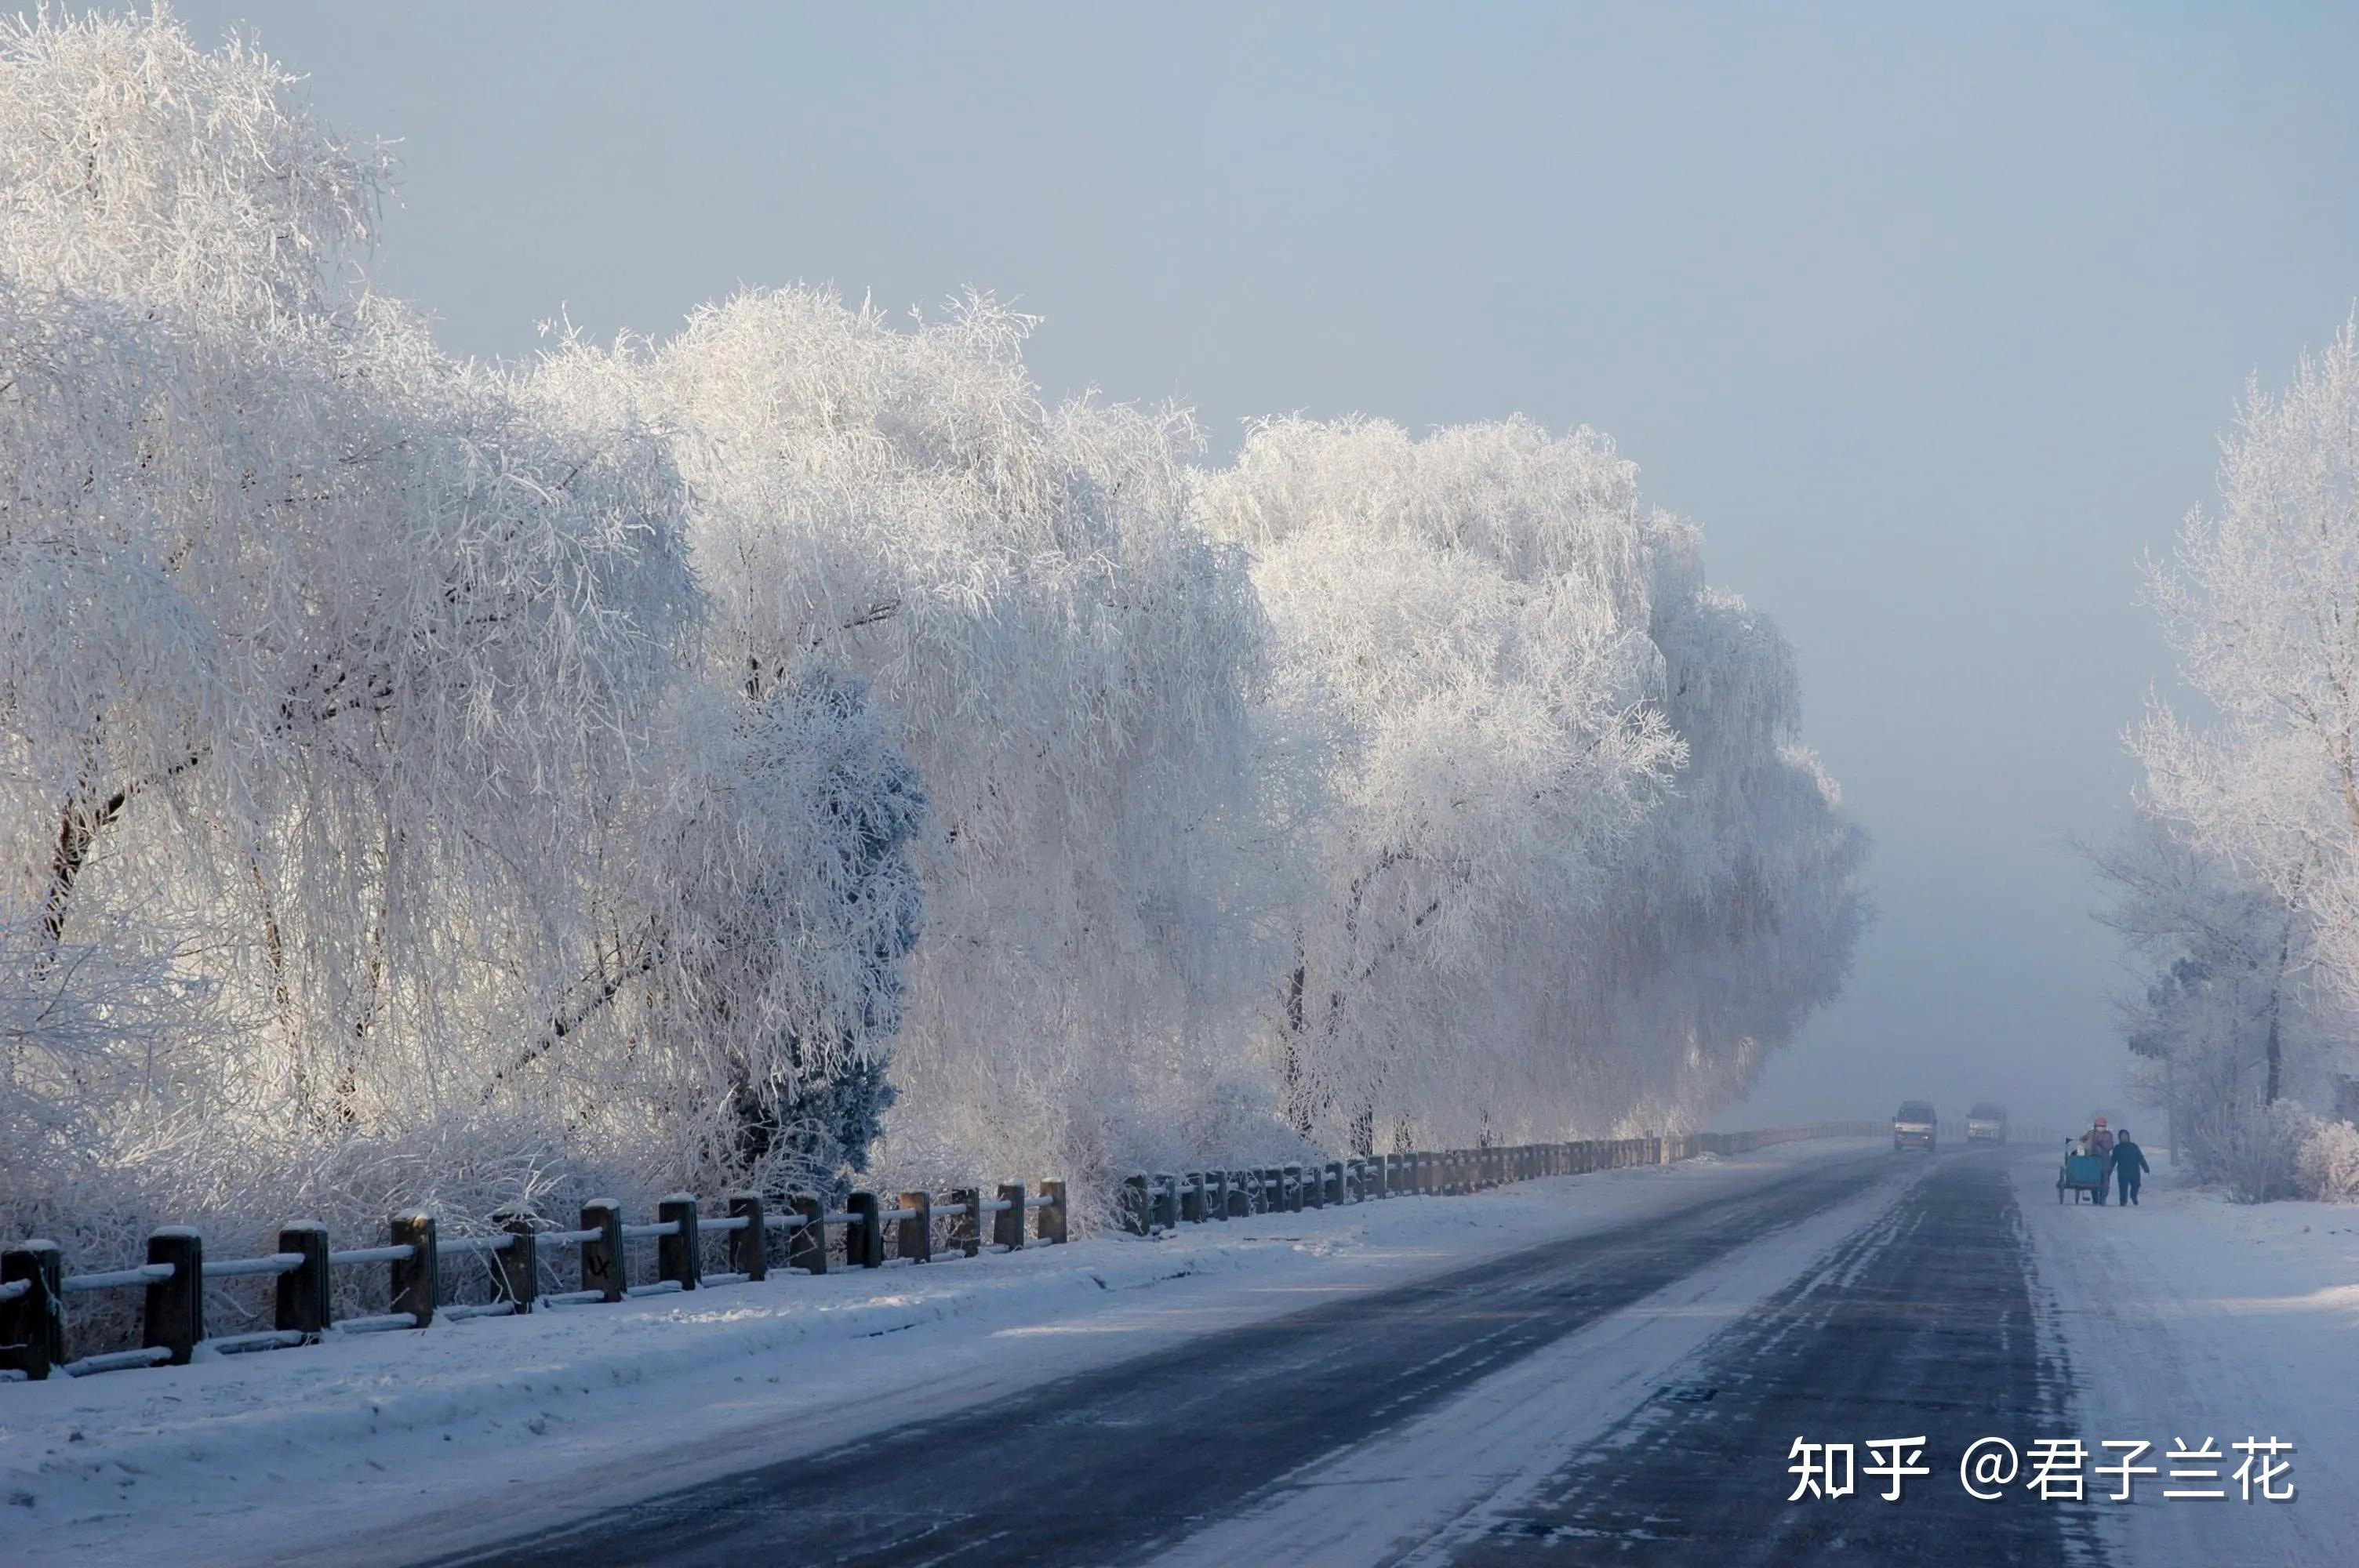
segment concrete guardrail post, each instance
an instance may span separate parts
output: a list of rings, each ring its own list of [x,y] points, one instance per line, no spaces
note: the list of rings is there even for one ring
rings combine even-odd
[[[276,1278],[274,1325],[278,1331],[301,1334],[307,1343],[316,1341],[331,1324],[332,1300],[329,1229],[324,1224],[305,1221],[285,1224],[278,1232],[277,1251],[299,1255],[303,1260],[297,1268]]]
[[[1179,1176],[1170,1173],[1159,1173],[1154,1177],[1152,1223],[1157,1228],[1175,1229],[1179,1221],[1178,1200]]]
[[[973,1258],[979,1255],[983,1243],[985,1190],[979,1185],[972,1188],[953,1189],[950,1195],[951,1206],[964,1207],[964,1215],[954,1217],[945,1238],[946,1242],[964,1257]]]
[[[1066,1183],[1061,1180],[1044,1180],[1039,1184],[1044,1203],[1039,1211],[1035,1236],[1041,1243],[1055,1245],[1067,1243],[1069,1237],[1069,1211]]]
[[[689,1193],[675,1193],[658,1200],[658,1223],[676,1227],[671,1233],[658,1237],[658,1281],[676,1281],[683,1292],[692,1292],[700,1287],[701,1253],[697,1199]]]
[[[929,1192],[902,1192],[897,1206],[909,1215],[897,1222],[895,1248],[897,1256],[919,1263],[930,1261],[932,1254],[931,1237],[932,1227],[931,1203]]]
[[[1341,1162],[1329,1162],[1324,1169],[1324,1199],[1327,1206],[1340,1206],[1345,1202],[1343,1167]]]
[[[417,1327],[428,1327],[433,1319],[439,1275],[435,1217],[423,1210],[394,1215],[387,1220],[390,1244],[409,1246],[409,1254],[390,1263],[390,1312],[412,1314]]]
[[[849,1195],[845,1210],[854,1217],[846,1227],[845,1240],[847,1266],[872,1269],[881,1268],[886,1260],[879,1197],[874,1191],[857,1190]]]
[[[816,1194],[796,1194],[789,1199],[789,1207],[801,1222],[790,1231],[788,1256],[788,1266],[810,1274],[822,1275],[827,1272],[828,1261],[824,1200]]]
[[[579,1229],[598,1231],[597,1237],[580,1243],[580,1289],[599,1291],[604,1303],[620,1303],[627,1284],[626,1262],[622,1230],[621,1205],[616,1199],[592,1199],[581,1206]]]
[[[539,1286],[538,1217],[527,1208],[509,1208],[493,1216],[511,1238],[506,1248],[493,1256],[503,1297],[513,1303],[516,1314],[530,1314],[537,1304]]]
[[[765,1201],[759,1193],[742,1191],[729,1195],[729,1218],[745,1220],[743,1227],[730,1233],[728,1248],[729,1271],[743,1274],[750,1282],[766,1280],[766,1217]]]
[[[1254,1208],[1252,1182],[1257,1177],[1257,1172],[1234,1171],[1227,1173],[1224,1184],[1224,1216],[1232,1219],[1250,1217]]]
[[[56,1241],[37,1238],[0,1250],[0,1285],[27,1281],[27,1291],[0,1303],[0,1366],[23,1371],[30,1380],[43,1380],[65,1357],[61,1251]]]
[[[143,1314],[143,1346],[168,1348],[172,1365],[185,1365],[190,1360],[194,1347],[205,1338],[203,1314],[202,1244],[199,1232],[186,1227],[168,1227],[152,1231],[146,1251],[148,1265],[172,1264],[171,1276],[147,1284]]]
[[[1026,1212],[1026,1188],[1023,1183],[999,1184],[997,1191],[997,1200],[1009,1206],[994,1214],[993,1238],[995,1244],[1010,1251],[1019,1249],[1024,1246]]]
[[[1183,1223],[1203,1223],[1208,1217],[1206,1204],[1208,1173],[1200,1171],[1184,1174],[1180,1177],[1181,1186],[1179,1204],[1179,1219]]]

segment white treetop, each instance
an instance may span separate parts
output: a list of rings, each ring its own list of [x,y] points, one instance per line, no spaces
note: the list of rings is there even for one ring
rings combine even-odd
[[[1690,1119],[1745,1084],[1758,1060],[1842,975],[1854,923],[1848,881],[1855,843],[1813,766],[1784,750],[1794,717],[1790,659],[1773,633],[1701,585],[1691,532],[1642,508],[1634,468],[1589,431],[1556,438],[1526,421],[1447,429],[1420,443],[1387,423],[1282,420],[1256,428],[1232,471],[1207,480],[1206,506],[1217,530],[1247,542],[1278,636],[1278,722],[1328,735],[1326,808],[1307,834],[1316,869],[1299,910],[1274,1045],[1297,1124],[1333,1138],[1553,1135],[1571,1126],[1611,1127],[1644,1111],[1660,1127]],[[1764,947],[1713,979],[1726,995],[1699,991],[1697,968],[1727,960],[1728,932]]]
[[[1021,1168],[1045,1151],[1102,1150],[1114,1136],[1098,1119],[1222,1054],[1222,1033],[1236,1033],[1227,901],[1238,832],[1253,815],[1246,708],[1262,657],[1261,620],[1240,556],[1208,540],[1190,517],[1188,470],[1196,436],[1185,416],[1080,402],[1044,408],[1019,357],[1029,320],[982,297],[908,330],[812,290],[756,292],[700,312],[668,343],[559,353],[544,375],[617,384],[668,428],[694,492],[694,560],[714,604],[707,656],[712,678],[758,690],[814,656],[864,679],[922,779],[930,807],[917,857],[926,882],[926,933],[912,967],[894,1072],[904,1091],[895,1145],[907,1159],[988,1158]]]
[[[2132,739],[2154,810],[2188,827],[2208,850],[2229,859],[2317,921],[2319,957],[2332,977],[2359,997],[2359,347],[2348,324],[2321,354],[2303,358],[2290,384],[2274,395],[2252,384],[2238,423],[2223,442],[2219,505],[2188,515],[2175,557],[2150,569],[2150,590],[2188,682],[2216,711],[2216,722],[2198,728],[2159,704]]]

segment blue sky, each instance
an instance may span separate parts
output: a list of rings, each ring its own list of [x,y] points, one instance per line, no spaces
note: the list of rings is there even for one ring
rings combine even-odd
[[[1656,500],[1704,525],[1713,578],[1776,615],[1799,650],[1810,730],[1877,841],[1872,874],[1881,912],[1850,990],[1773,1069],[1741,1119],[2004,1095],[2026,1116],[2118,1098],[2108,998],[2128,980],[2064,834],[2104,832],[2134,783],[2118,736],[2170,662],[2137,598],[2138,565],[2210,492],[2215,438],[2249,373],[2272,380],[2344,320],[2359,293],[2359,7],[1798,7],[1560,6],[830,7],[410,5],[369,8],[232,0],[175,7],[205,42],[238,21],[301,72],[323,117],[348,133],[399,138],[405,170],[379,282],[429,311],[454,350],[516,356],[560,310],[592,333],[667,330],[697,303],[749,283],[821,282],[897,307],[985,287],[1045,317],[1030,362],[1049,390],[1192,404],[1223,450],[1253,415],[1370,413],[1419,427],[1516,412],[1612,433]]]

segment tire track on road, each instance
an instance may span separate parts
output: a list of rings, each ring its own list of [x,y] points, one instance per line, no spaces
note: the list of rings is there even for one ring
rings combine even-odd
[[[1786,1228],[1891,1177],[1888,1158],[1876,1154],[1812,1165],[1734,1197],[1521,1250],[1451,1274],[1350,1299],[1044,1385],[995,1408],[962,1411],[590,1517],[564,1529],[436,1560],[440,1564],[795,1563],[856,1564],[1109,1563],[1140,1560],[1212,1519],[1244,1510],[1301,1470],[1412,1419],[1503,1367],[1668,1286],[1730,1250]]]
[[[2060,1347],[2037,1334],[2025,1228],[2005,1163],[1974,1154],[1944,1157],[1884,1221],[1865,1228],[1705,1349],[1692,1377],[1707,1397],[1650,1402],[1533,1497],[1480,1517],[1457,1537],[1409,1560],[1467,1568],[1526,1568],[1556,1562],[1731,1565],[1940,1560],[1987,1564],[2103,1563],[2087,1505],[2042,1502],[2016,1485],[2000,1502],[1975,1502],[1960,1484],[1958,1464],[1970,1442],[1998,1435],[2024,1449],[2034,1438],[2071,1436],[2061,1395],[2071,1375]],[[1859,1476],[1860,1493],[1838,1501],[1788,1502],[1792,1441],[1853,1442],[1864,1463],[1867,1439],[1923,1435],[1930,1476],[1908,1478],[1897,1504],[1882,1500],[1883,1480]]]

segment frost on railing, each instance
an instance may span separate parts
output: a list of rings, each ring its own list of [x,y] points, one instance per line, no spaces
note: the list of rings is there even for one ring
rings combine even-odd
[[[329,1336],[428,1327],[437,1319],[512,1317],[559,1305],[581,1305],[766,1281],[772,1271],[826,1274],[832,1230],[847,1267],[931,1260],[935,1227],[946,1226],[948,1251],[971,1258],[981,1253],[984,1217],[989,1215],[994,1250],[1022,1248],[1028,1213],[1037,1242],[1067,1240],[1065,1184],[1049,1180],[1029,1198],[1022,1184],[1002,1184],[992,1200],[976,1188],[956,1190],[939,1205],[926,1193],[904,1193],[887,1208],[874,1193],[853,1192],[843,1210],[829,1210],[815,1195],[788,1195],[780,1207],[758,1193],[732,1194],[724,1215],[703,1218],[694,1195],[676,1193],[660,1200],[655,1219],[625,1224],[619,1201],[601,1198],[583,1203],[572,1229],[522,1210],[495,1215],[495,1234],[440,1237],[435,1216],[416,1210],[390,1217],[384,1241],[334,1249],[326,1226],[306,1221],[282,1227],[275,1251],[249,1258],[206,1260],[198,1231],[173,1226],[152,1232],[143,1265],[67,1275],[58,1244],[38,1238],[0,1249],[0,1378],[37,1379],[190,1361],[200,1348],[228,1355],[312,1344]],[[69,1299],[95,1292],[140,1290],[139,1346],[69,1357]],[[207,1282],[266,1278],[274,1288],[272,1328],[209,1336],[205,1321]],[[333,1271],[384,1268],[387,1312],[334,1316]],[[492,1300],[444,1303],[451,1259],[482,1259],[491,1273]],[[653,1277],[630,1280],[633,1244],[653,1243]],[[580,1288],[543,1292],[542,1274],[573,1272]],[[707,1244],[725,1254],[725,1269],[705,1271]]]

